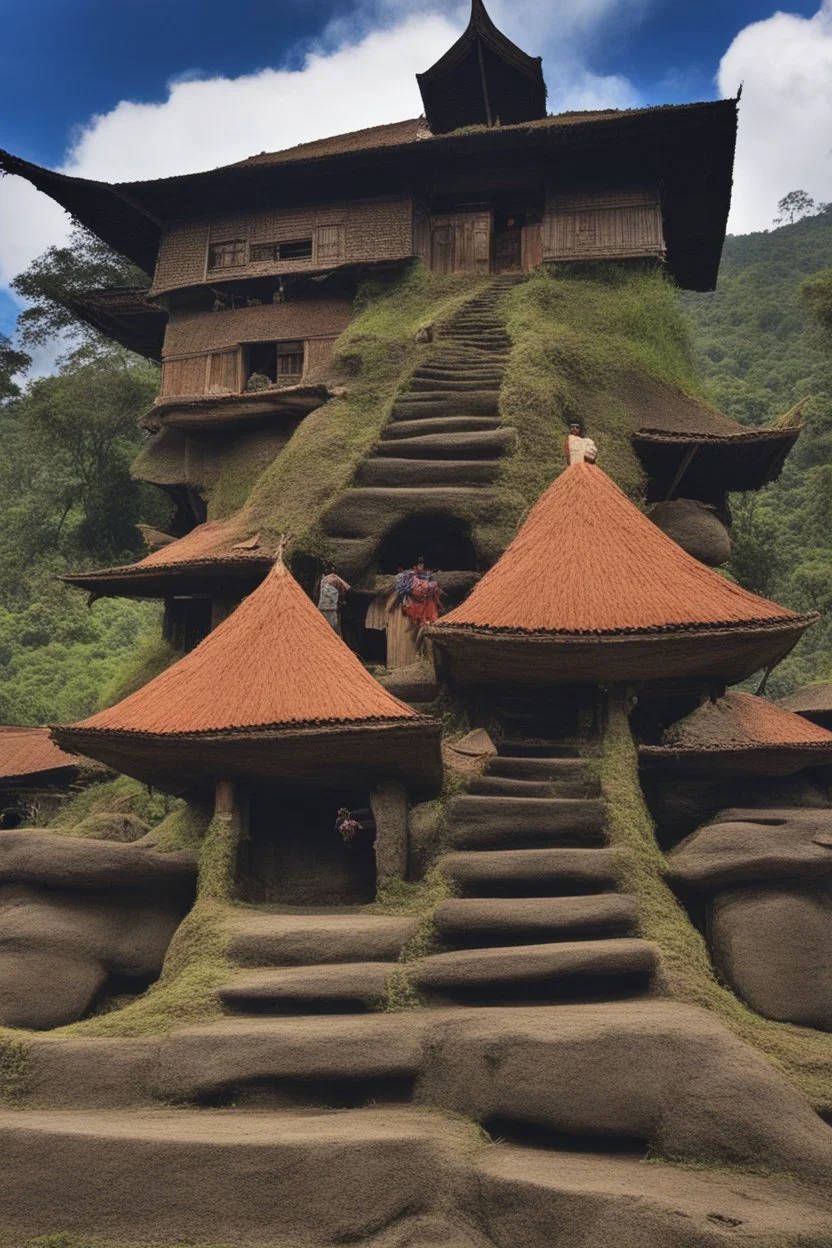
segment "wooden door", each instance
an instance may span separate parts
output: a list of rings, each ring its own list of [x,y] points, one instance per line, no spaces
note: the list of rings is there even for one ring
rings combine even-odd
[[[491,215],[488,211],[474,213],[456,213],[454,219],[455,253],[455,270],[465,272],[489,272],[491,267]]]
[[[449,218],[441,218],[433,217],[431,224],[431,253],[430,266],[432,271],[438,273],[451,273],[454,269],[454,235],[453,224]]]
[[[494,251],[495,271],[501,273],[520,269],[522,264],[522,230],[520,226],[515,226],[498,231],[495,235]]]

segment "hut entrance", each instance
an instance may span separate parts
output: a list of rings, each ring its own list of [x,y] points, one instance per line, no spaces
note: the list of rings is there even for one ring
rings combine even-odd
[[[392,528],[381,543],[378,554],[379,573],[390,574],[411,566],[421,557],[429,568],[446,571],[477,570],[478,562],[470,533],[470,525],[456,517],[445,513],[427,513],[406,518]]]
[[[250,792],[249,834],[242,850],[239,868],[239,890],[242,901],[299,906],[344,906],[366,904],[375,899],[376,881],[374,830],[367,792],[345,790],[326,793],[293,792],[276,786],[258,786]],[[361,827],[348,844],[335,827],[340,807],[347,808]],[[327,759],[321,758],[322,773]]]
[[[494,270],[498,273],[518,271],[522,268],[522,245],[525,214],[503,214],[495,216],[494,249]]]

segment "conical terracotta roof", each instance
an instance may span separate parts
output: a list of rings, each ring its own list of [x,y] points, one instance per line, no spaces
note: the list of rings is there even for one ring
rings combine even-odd
[[[692,659],[685,670],[739,680],[785,651],[816,616],[799,615],[733,584],[689,555],[646,518],[599,467],[578,463],[565,470],[540,498],[510,546],[463,603],[431,627],[431,634],[440,647],[467,634],[495,638],[562,639],[593,646],[597,657],[597,642],[714,634],[766,638],[769,644],[749,647],[756,652],[739,664],[743,675]],[[602,664],[598,669],[582,664],[573,679],[614,679]],[[619,670],[615,678],[639,678],[639,662],[633,671]]]
[[[749,772],[759,771],[768,774],[788,774],[806,767],[832,762],[832,733],[764,699],[742,691],[730,691],[714,702],[708,701],[665,731],[660,746],[642,746],[640,752],[643,760],[680,764],[688,769],[712,771],[716,769]]]
[[[433,739],[436,726],[382,688],[340,639],[280,560],[261,585],[189,654],[125,700],[75,725],[54,728],[55,740],[92,756],[112,761],[108,738],[125,737],[155,741],[162,748],[160,774],[166,772],[165,757],[173,743],[189,740],[193,744],[212,738],[229,742],[278,734],[282,742],[308,731],[336,730],[341,738],[346,730],[353,736],[365,730],[392,727],[411,729],[405,749],[417,754],[426,725]],[[214,774],[234,776],[233,746],[227,746],[227,770],[223,773],[224,757],[212,752]],[[129,774],[138,774],[127,757],[116,764]],[[270,775],[268,759],[254,769],[256,775]],[[402,760],[404,770],[420,767],[419,760]],[[318,771],[327,771],[327,758],[318,762]],[[206,771],[197,758],[197,772]]]

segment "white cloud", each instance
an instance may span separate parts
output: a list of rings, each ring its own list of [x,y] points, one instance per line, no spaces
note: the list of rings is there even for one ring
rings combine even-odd
[[[414,74],[430,66],[455,40],[467,20],[469,0],[356,0],[347,15],[330,24],[304,54],[297,69],[269,68],[239,78],[201,78],[188,71],[168,84],[166,99],[156,103],[120,102],[114,109],[75,128],[62,170],[70,174],[109,181],[138,180],[212,168],[256,153],[350,130],[419,115],[422,106]],[[544,55],[551,111],[631,106],[639,101],[625,77],[594,75],[587,64],[587,51],[614,14],[617,23],[637,20],[648,0],[494,0],[488,5],[495,21],[531,53]],[[70,223],[58,207],[19,178],[0,178],[0,284],[5,284],[50,244],[63,242]]]
[[[832,0],[825,0],[811,19],[780,12],[765,20],[747,26],[736,37],[720,62],[718,82],[722,96],[734,95],[743,82],[733,200],[729,228],[735,233],[770,228],[778,200],[793,189],[803,189],[818,201],[832,201]]]

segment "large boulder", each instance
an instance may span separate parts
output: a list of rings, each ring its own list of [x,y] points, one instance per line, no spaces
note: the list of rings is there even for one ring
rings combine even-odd
[[[721,566],[727,562],[731,553],[731,543],[729,531],[714,508],[696,500],[681,498],[670,501],[657,503],[649,512],[649,518],[668,536],[691,555],[708,566]]]
[[[109,982],[140,990],[158,976],[171,938],[192,899],[195,874],[194,859],[184,854],[161,855],[144,846],[72,838],[38,829],[0,833],[0,1025],[47,1030],[81,1018]]]
[[[679,843],[667,856],[670,882],[700,891],[715,892],[731,886],[761,882],[816,878],[832,874],[832,809],[783,808],[774,810],[732,809],[721,812],[714,822],[699,829]]]
[[[814,885],[808,883],[801,887],[753,887],[729,889],[717,895],[711,902],[708,925],[711,951],[718,972],[755,1011],[770,1018],[832,1032],[832,882],[828,877]]]

